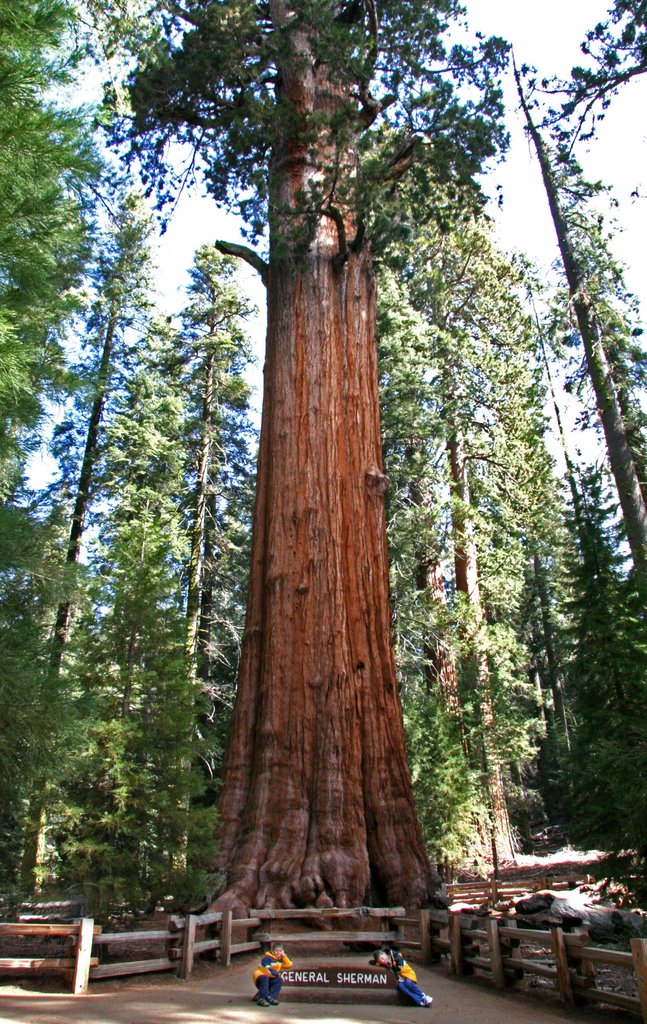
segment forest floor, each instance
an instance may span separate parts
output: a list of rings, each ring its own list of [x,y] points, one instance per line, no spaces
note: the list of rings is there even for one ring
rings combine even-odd
[[[282,1001],[281,1006],[263,1010],[254,1003],[251,973],[257,957],[244,953],[229,969],[202,960],[188,983],[164,975],[153,980],[148,976],[92,983],[89,996],[74,997],[62,991],[59,981],[46,990],[44,980],[8,984],[0,988],[0,1024],[15,1022],[22,1024],[296,1024],[305,1020],[311,1024],[419,1024],[499,1024],[506,1019],[517,1024],[605,1024],[636,1019],[610,1009],[565,1010],[554,992],[497,992],[488,982],[453,978],[442,967],[428,968],[415,965],[421,987],[435,998],[431,1008],[409,1007],[392,1003],[375,1004],[304,1002]],[[337,958],[325,957],[327,964],[337,960],[346,967],[365,965],[366,955],[348,954]],[[299,967],[316,967],[319,959],[311,954],[298,957]]]

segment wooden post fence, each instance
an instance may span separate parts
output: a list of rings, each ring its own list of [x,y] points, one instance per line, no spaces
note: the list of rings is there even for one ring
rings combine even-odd
[[[431,963],[432,959],[431,930],[431,916],[429,910],[423,908],[419,913],[420,944],[421,956],[423,964],[427,965]]]
[[[218,955],[226,968],[235,954],[263,948],[260,944],[277,940],[297,946],[301,943],[398,942],[420,950],[422,962],[427,965],[436,955],[449,954],[452,972],[458,976],[484,971],[499,990],[527,975],[551,979],[566,1006],[587,1002],[607,1004],[641,1014],[647,1024],[647,939],[631,939],[631,953],[592,946],[586,929],[566,933],[557,925],[547,930],[518,927],[516,917],[476,917],[453,910],[445,911],[425,909],[408,919],[404,908],[338,908],[334,909],[251,910],[247,918],[235,919],[231,911],[171,917],[165,930],[104,933],[90,918],[72,924],[0,923],[1,935],[58,936],[67,941],[68,955],[39,958],[0,958],[0,971],[63,971],[75,996],[88,992],[88,980],[179,968],[179,978],[189,979],[196,956],[204,953]],[[97,950],[147,942],[165,945],[166,956],[99,964]],[[595,964],[610,964],[632,972],[636,980],[637,996],[603,987],[603,972],[596,981]],[[356,929],[344,919],[341,930],[286,933],[285,926],[290,919],[326,921],[359,917]],[[524,951],[528,946],[541,947],[541,954]],[[419,935],[407,933],[406,928],[419,929]],[[546,960],[545,947],[550,947],[553,955]],[[245,942],[238,933],[246,929]],[[355,978],[353,967],[347,977]]]
[[[222,923],[220,953],[221,962],[224,967],[229,967],[231,962],[232,931],[233,911],[230,909],[223,912]]]
[[[93,938],[101,932],[101,926],[95,926],[93,919],[85,918],[71,924],[29,923],[24,922],[8,923],[0,923],[0,939],[2,935],[62,937],[69,943],[68,955],[62,957],[0,958],[0,972],[50,972],[63,972],[74,995],[84,994],[88,988],[88,978],[90,970],[98,964],[98,959],[92,956]]]
[[[80,921],[78,939],[76,950],[76,963],[74,969],[72,983],[72,993],[77,996],[87,992],[91,965],[94,933],[94,920],[85,918]]]
[[[491,917],[486,920],[486,930],[488,938],[488,945],[490,953],[491,967],[493,979],[497,989],[503,989],[506,985],[505,975],[502,958],[499,930],[499,921],[495,918]]]
[[[569,969],[569,965],[563,930],[559,927],[551,927],[551,944],[555,960],[558,986],[562,1000],[568,1006],[573,1006],[575,1002],[574,998]]]
[[[460,912],[449,912],[449,932],[451,969],[453,974],[460,976],[463,974],[463,959],[461,929],[461,917]]]
[[[186,917],[184,933],[184,941],[182,951],[182,958],[178,974],[178,976],[184,980],[188,980],[192,972],[193,967],[194,953],[197,925],[197,916],[190,914]]]
[[[631,951],[638,991],[638,996],[642,1010],[644,1020],[647,1022],[647,939],[635,938],[631,940]]]

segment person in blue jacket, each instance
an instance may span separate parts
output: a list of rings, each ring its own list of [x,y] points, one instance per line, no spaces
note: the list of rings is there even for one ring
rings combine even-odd
[[[260,1006],[279,1005],[278,997],[282,986],[281,971],[292,968],[292,963],[285,953],[283,946],[279,944],[273,944],[264,955],[253,973],[253,979],[258,990],[254,999]]]
[[[431,1005],[433,1001],[432,997],[425,994],[418,986],[416,974],[402,956],[399,950],[395,948],[390,948],[386,950],[377,950],[369,963],[391,969],[396,977],[398,990],[409,1000],[416,1005],[424,1007]]]

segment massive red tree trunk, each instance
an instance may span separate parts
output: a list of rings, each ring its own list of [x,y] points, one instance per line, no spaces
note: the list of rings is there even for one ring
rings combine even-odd
[[[351,255],[341,272],[332,265],[338,246],[334,225],[324,219],[305,266],[298,268],[287,261],[271,269],[265,388],[250,591],[238,693],[221,804],[222,823],[220,864],[227,872],[228,887],[244,904],[266,906],[332,902],[339,907],[363,902],[372,879],[391,903],[418,903],[427,896],[431,880],[413,806],[390,637],[386,540],[377,387],[373,276],[367,251]]]
[[[317,189],[322,171],[336,163],[347,188],[355,171],[353,145],[321,139],[317,152],[293,133],[274,155],[271,192],[274,208],[285,213],[273,226],[269,271],[267,350],[250,587],[237,699],[226,760],[220,811],[220,867],[227,879],[220,906],[359,905],[374,896],[393,904],[419,905],[431,893],[432,877],[414,810],[391,642],[384,496],[377,382],[374,273],[368,245],[347,246],[357,232],[351,208],[331,189],[326,206],[311,221],[308,250],[295,257],[291,237],[302,201]],[[315,110],[329,117],[343,100],[325,67],[310,61],[305,41],[294,33],[292,61],[283,71],[282,87],[303,117]]]

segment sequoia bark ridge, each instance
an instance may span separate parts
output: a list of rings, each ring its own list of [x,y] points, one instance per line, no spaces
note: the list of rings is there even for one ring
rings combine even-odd
[[[374,273],[368,244],[346,244],[358,234],[348,196],[356,166],[353,145],[346,140],[342,151],[331,133],[322,133],[318,152],[293,132],[273,154],[271,201],[278,212],[272,225],[269,266],[267,348],[250,588],[237,700],[225,765],[220,814],[219,868],[227,879],[218,906],[354,906],[368,901],[371,885],[378,897],[392,904],[418,905],[429,896],[433,882],[414,808],[391,641],[384,492],[377,380]],[[324,67],[308,60],[307,43],[295,32],[293,60],[282,76],[282,87],[304,118],[313,110],[329,115],[345,100]],[[298,225],[303,198],[324,190],[318,175],[334,164],[340,168],[343,196],[331,188],[315,218],[308,214],[308,243],[298,258],[284,239]]]

